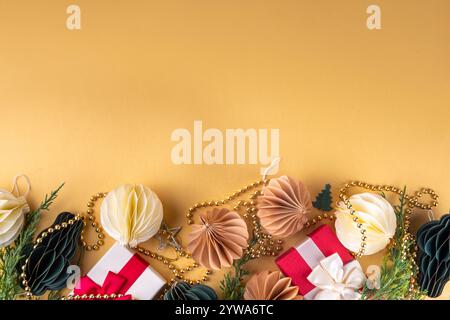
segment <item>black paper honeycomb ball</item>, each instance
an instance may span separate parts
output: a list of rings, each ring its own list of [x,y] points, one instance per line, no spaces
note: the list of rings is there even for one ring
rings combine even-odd
[[[26,278],[32,294],[38,296],[42,295],[48,290],[60,290],[66,287],[66,282],[70,275],[67,271],[68,266],[72,264],[80,244],[80,238],[83,227],[83,221],[74,219],[75,215],[68,212],[64,212],[59,214],[51,226],[55,230],[42,239],[42,241],[30,253],[25,269]],[[67,224],[67,227],[56,230],[54,227],[63,223],[67,223],[70,219],[74,220],[73,224]]]
[[[175,282],[171,287],[164,295],[164,300],[217,300],[217,295],[213,289],[205,285],[198,284],[192,286],[185,282]]]
[[[450,277],[450,214],[446,214],[439,221],[432,221],[425,224],[418,230],[417,237],[417,242],[420,252],[419,258],[420,278],[420,286],[422,290],[426,291],[429,297],[436,297],[442,294],[445,285],[448,281]]]

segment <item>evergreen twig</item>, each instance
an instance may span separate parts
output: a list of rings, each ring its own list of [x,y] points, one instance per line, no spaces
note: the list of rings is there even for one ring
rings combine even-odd
[[[25,224],[19,236],[15,241],[14,244],[1,249],[0,254],[0,300],[11,300],[16,298],[23,290],[19,282],[19,264],[25,257],[24,249],[31,245],[36,231],[36,228],[40,220],[41,212],[48,211],[64,184],[63,182],[59,187],[50,193],[50,196],[46,195],[44,200],[37,209],[27,214]]]
[[[392,245],[388,248],[388,252],[384,258],[381,266],[380,283],[379,289],[373,289],[368,287],[367,282],[362,291],[362,299],[367,300],[401,300],[406,298],[409,294],[410,281],[411,275],[405,270],[410,270],[414,267],[409,265],[412,263],[408,260],[402,260],[402,245],[404,236],[407,230],[405,229],[404,220],[405,209],[407,205],[407,201],[405,197],[406,193],[406,188],[405,186],[403,193],[400,197],[399,204],[394,207],[397,220],[397,226]],[[423,292],[417,292],[411,298],[414,299],[421,299],[425,296]],[[410,240],[405,244],[408,249],[414,246],[414,242]]]
[[[244,277],[249,274],[248,270],[242,268],[246,263],[252,259],[251,254],[247,252],[244,256],[238,259],[233,262],[233,270],[224,275],[224,279],[220,283],[220,287],[224,300],[240,300],[243,298],[245,287],[242,282]],[[249,242],[249,248],[253,247],[257,243],[257,239],[254,234],[252,238]]]

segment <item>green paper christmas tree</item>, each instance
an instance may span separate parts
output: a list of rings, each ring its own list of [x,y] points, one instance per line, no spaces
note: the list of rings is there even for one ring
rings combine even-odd
[[[316,209],[327,212],[332,210],[331,204],[332,204],[331,186],[330,184],[326,184],[324,188],[322,190],[317,196],[315,200],[314,202],[313,200],[313,205]]]

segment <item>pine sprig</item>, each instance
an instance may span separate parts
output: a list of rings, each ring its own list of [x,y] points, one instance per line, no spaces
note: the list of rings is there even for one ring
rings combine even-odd
[[[0,300],[10,300],[15,299],[17,295],[23,291],[19,282],[19,264],[25,257],[24,249],[31,245],[36,231],[36,228],[40,220],[41,213],[44,211],[48,211],[64,184],[63,182],[58,188],[51,192],[49,196],[45,196],[44,200],[37,209],[27,214],[25,224],[19,236],[14,243],[14,244],[1,249],[0,254]]]
[[[405,270],[411,270],[414,268],[409,260],[402,259],[402,245],[404,236],[406,232],[404,221],[405,209],[407,205],[407,201],[405,197],[406,193],[406,188],[405,186],[398,205],[394,206],[394,210],[397,218],[397,227],[393,242],[384,258],[381,266],[380,283],[379,289],[373,289],[368,287],[367,282],[362,291],[362,299],[367,300],[400,300],[405,299],[409,294],[410,282],[411,274]],[[415,292],[411,298],[414,299],[421,299],[425,296],[423,292]],[[411,240],[405,243],[407,248],[410,248],[416,244]]]
[[[243,267],[246,263],[252,259],[251,254],[247,252],[244,256],[238,259],[233,262],[233,270],[224,275],[224,279],[220,283],[220,287],[222,294],[224,300],[240,300],[243,298],[245,287],[242,282],[244,277],[249,274],[248,270],[244,269]],[[249,242],[249,248],[253,247],[257,243],[257,239],[254,235]]]

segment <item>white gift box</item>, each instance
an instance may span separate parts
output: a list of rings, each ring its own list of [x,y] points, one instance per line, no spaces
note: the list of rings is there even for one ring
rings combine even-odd
[[[129,280],[127,286],[130,286],[125,293],[132,296],[133,299],[142,300],[149,300],[153,299],[166,283],[165,279],[160,275],[146,262],[136,253],[134,253],[127,248],[117,243],[116,242],[88,273],[87,276],[98,285],[102,286],[109,272],[112,272],[123,276]]]

